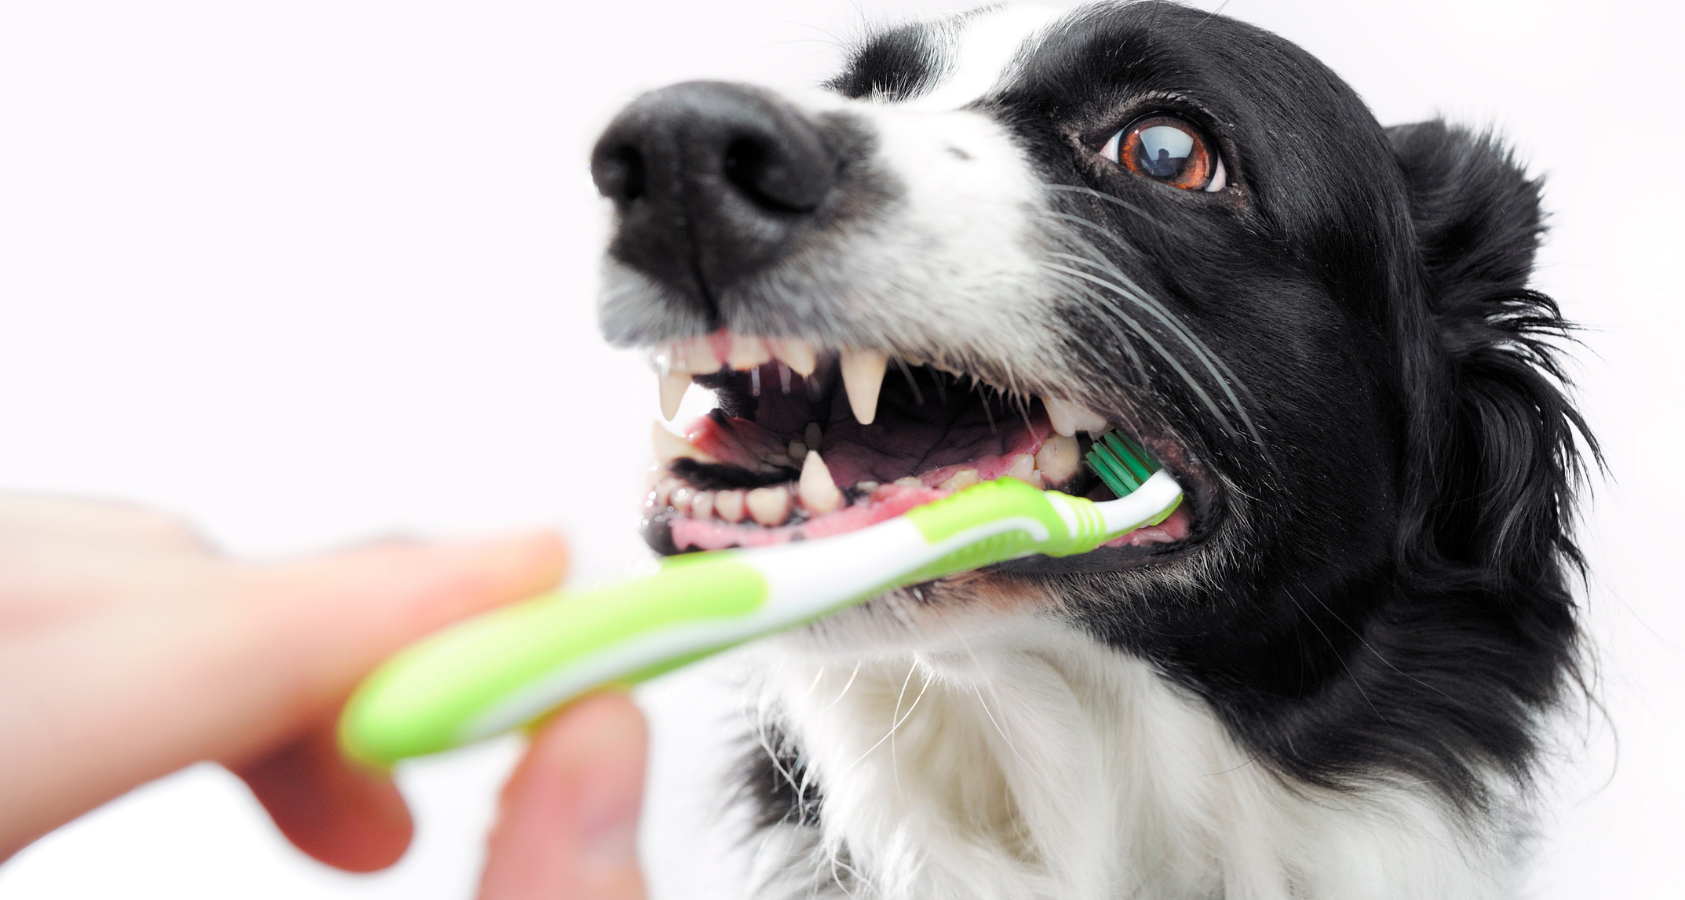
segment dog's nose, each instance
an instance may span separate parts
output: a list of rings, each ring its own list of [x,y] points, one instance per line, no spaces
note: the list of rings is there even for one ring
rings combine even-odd
[[[612,121],[592,152],[592,176],[600,192],[615,202],[621,223],[610,250],[615,258],[712,307],[718,291],[769,265],[785,253],[791,238],[813,215],[836,183],[837,160],[817,126],[799,111],[766,91],[746,86],[711,82],[690,82],[657,90],[633,102]]]

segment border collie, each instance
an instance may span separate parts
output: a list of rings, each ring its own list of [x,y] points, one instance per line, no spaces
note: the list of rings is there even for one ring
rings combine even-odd
[[[1033,558],[898,591],[771,642],[746,792],[757,813],[756,896],[886,898],[1485,898],[1509,896],[1527,832],[1530,781],[1551,715],[1581,689],[1574,583],[1583,564],[1569,531],[1582,451],[1596,446],[1567,397],[1552,345],[1567,328],[1552,301],[1526,287],[1541,232],[1540,187],[1494,138],[1434,121],[1382,129],[1351,89],[1303,50],[1254,26],[1160,1],[1061,10],[994,8],[883,31],[854,46],[844,70],[810,97],[721,82],[677,84],[637,99],[612,122],[593,153],[593,178],[618,212],[601,292],[601,325],[612,344],[650,348],[669,417],[690,384],[715,392],[719,408],[675,434],[660,428],[645,515],[650,543],[664,553],[816,538],[876,522],[980,480],[1007,477],[1100,499],[1112,496],[1078,462],[1093,436],[1115,427],[1134,437],[1172,472],[1188,495],[1176,516],[1075,559]]]

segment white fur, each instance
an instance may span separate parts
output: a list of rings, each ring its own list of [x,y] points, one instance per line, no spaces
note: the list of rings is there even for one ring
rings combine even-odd
[[[919,110],[950,110],[959,108],[983,96],[1002,81],[1016,59],[1035,35],[1060,16],[1057,10],[1035,6],[1012,6],[985,11],[961,20],[953,44],[948,50],[950,64],[933,90],[897,105],[903,108]]]
[[[1286,783],[1235,746],[1208,708],[1136,659],[1103,647],[1047,616],[1018,616],[928,642],[926,647],[861,656],[820,651],[800,637],[787,644],[770,680],[767,708],[779,710],[781,727],[798,743],[824,795],[822,828],[777,825],[760,848],[758,895],[937,900],[1132,898],[1220,898],[1242,900],[1427,898],[1457,900],[1508,896],[1503,852],[1419,788],[1395,784],[1342,794]]]

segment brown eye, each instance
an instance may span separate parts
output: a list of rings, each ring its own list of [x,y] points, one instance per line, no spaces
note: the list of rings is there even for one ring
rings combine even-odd
[[[1180,119],[1168,116],[1151,116],[1140,119],[1113,135],[1102,150],[1102,155],[1133,173],[1186,190],[1212,192],[1220,191],[1227,184],[1223,161],[1199,129]]]

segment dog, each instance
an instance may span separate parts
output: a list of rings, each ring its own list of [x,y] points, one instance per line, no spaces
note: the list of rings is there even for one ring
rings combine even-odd
[[[1163,2],[1144,0],[1064,10],[997,7],[882,30],[852,46],[844,69],[812,96],[707,81],[675,85],[640,97],[611,122],[592,154],[592,177],[617,214],[600,290],[600,325],[611,344],[650,349],[668,418],[691,385],[715,392],[718,407],[676,435],[658,427],[644,531],[663,554],[810,539],[865,526],[985,479],[1008,477],[1101,500],[1113,496],[1079,461],[1095,436],[1114,428],[1137,439],[1185,489],[1176,514],[1079,557],[1028,558],[896,591],[771,641],[743,788],[755,815],[755,896],[886,898],[1489,898],[1510,896],[1526,845],[1540,750],[1553,716],[1585,694],[1574,588],[1585,566],[1571,535],[1574,492],[1597,445],[1567,395],[1557,347],[1570,330],[1552,300],[1526,287],[1543,230],[1540,189],[1497,138],[1435,121],[1383,128],[1342,80],[1292,43],[1232,19]]]

